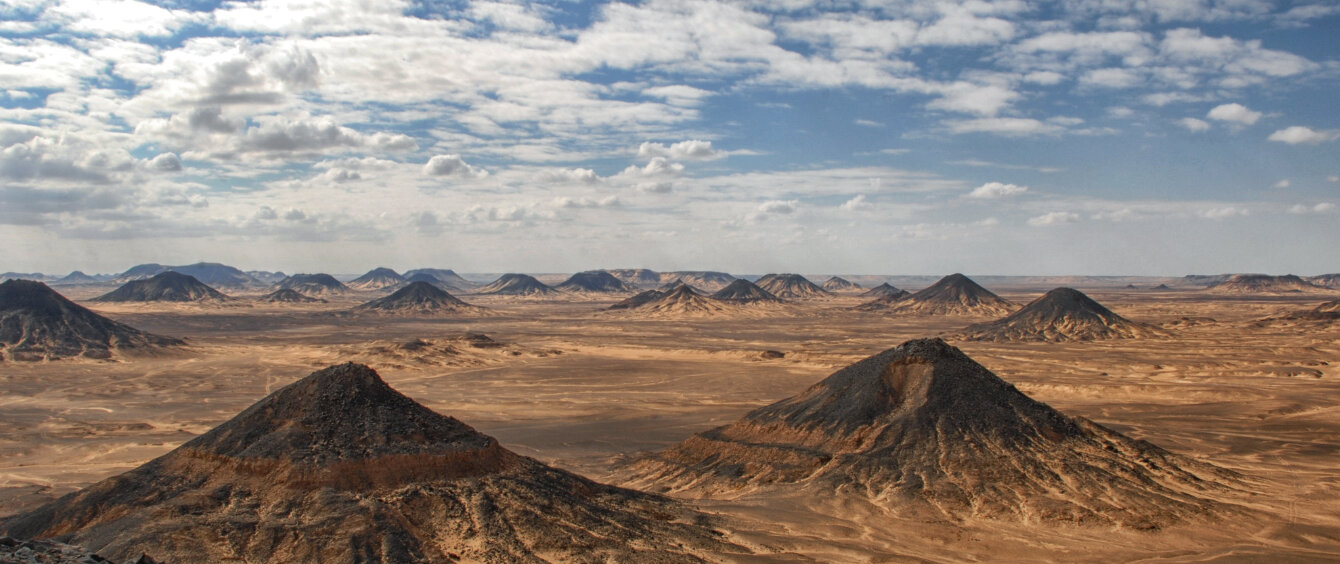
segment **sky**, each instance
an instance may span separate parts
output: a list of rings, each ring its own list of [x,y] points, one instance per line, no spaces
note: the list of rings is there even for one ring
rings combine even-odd
[[[1340,271],[1340,5],[1333,1],[1191,0],[739,1],[647,0],[642,2],[390,0],[0,0],[0,272],[120,272],[137,263],[224,262],[244,269],[352,273],[378,266],[451,268],[463,272],[569,272],[597,268],[872,274],[1139,275],[1238,272],[1315,274]]]

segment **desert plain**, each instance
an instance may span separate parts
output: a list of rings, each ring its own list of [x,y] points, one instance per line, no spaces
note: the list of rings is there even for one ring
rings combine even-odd
[[[180,350],[102,360],[7,361],[0,366],[0,518],[22,512],[155,458],[230,418],[272,391],[332,364],[352,361],[370,365],[397,391],[496,438],[510,450],[604,483],[629,483],[628,462],[802,391],[838,369],[913,338],[940,336],[1035,400],[1171,451],[1240,474],[1239,486],[1217,497],[1234,510],[1154,530],[903,511],[851,497],[818,495],[804,490],[750,490],[704,500],[682,495],[681,500],[719,518],[714,527],[754,555],[722,555],[723,560],[817,562],[1085,561],[1256,562],[1340,560],[1340,354],[1340,323],[1259,322],[1336,298],[1317,295],[1217,295],[1192,288],[1152,289],[1153,282],[1123,280],[1077,288],[1126,318],[1164,329],[1168,336],[1069,343],[965,341],[954,336],[967,325],[992,319],[979,316],[917,316],[853,310],[868,300],[853,293],[789,302],[764,314],[651,317],[604,309],[625,296],[566,295],[538,298],[463,294],[461,299],[493,310],[491,316],[429,319],[339,314],[379,294],[367,292],[313,304],[261,304],[246,298],[210,304],[88,302],[106,287],[65,287],[61,293],[102,315],[139,329],[188,341]],[[1023,280],[985,286],[1016,304],[1025,304],[1057,285],[1053,280]]]

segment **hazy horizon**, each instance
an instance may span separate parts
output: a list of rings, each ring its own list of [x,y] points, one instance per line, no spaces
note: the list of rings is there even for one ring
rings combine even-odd
[[[1240,272],[1311,275],[1340,271],[1340,116],[1333,107],[1340,78],[1340,7],[1331,2],[1238,0],[1027,2],[1023,1],[851,3],[654,0],[639,2],[292,3],[201,0],[23,2],[0,6],[0,211],[0,271],[112,273],[145,262],[179,265],[206,260],[253,270],[363,272],[375,266],[448,268],[468,272],[575,272],[609,265],[726,272],[941,273],[1170,276]]]

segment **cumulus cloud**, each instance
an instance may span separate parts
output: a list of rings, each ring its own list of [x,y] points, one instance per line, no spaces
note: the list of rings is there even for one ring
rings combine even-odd
[[[639,146],[637,153],[640,158],[647,159],[660,158],[674,160],[709,160],[721,157],[719,152],[713,149],[711,141],[693,140],[686,140],[667,146],[659,143],[645,142]]]
[[[1325,130],[1319,131],[1303,126],[1292,126],[1274,132],[1266,139],[1270,141],[1286,143],[1291,145],[1308,144],[1318,144],[1335,140],[1340,138],[1340,130]]]
[[[553,200],[556,207],[572,209],[591,208],[608,208],[622,206],[621,202],[617,196],[612,195],[600,199],[560,197]]]
[[[1211,125],[1206,121],[1190,117],[1186,117],[1177,121],[1177,124],[1191,132],[1195,133],[1207,131],[1211,128]]]
[[[1219,105],[1212,109],[1207,113],[1207,117],[1214,120],[1232,122],[1243,125],[1254,125],[1263,115],[1261,112],[1253,111],[1240,104],[1233,103]]]
[[[425,175],[441,177],[476,178],[486,177],[489,173],[485,170],[477,168],[469,164],[459,154],[447,154],[432,156],[422,168]]]
[[[793,214],[799,207],[799,202],[796,200],[773,200],[761,204],[757,207],[757,211],[763,214],[780,215]]]
[[[685,168],[683,164],[672,162],[666,158],[661,156],[651,157],[649,162],[644,167],[639,167],[635,165],[631,165],[619,174],[622,176],[629,177],[675,177],[681,175]]]
[[[1289,213],[1296,214],[1323,214],[1333,212],[1336,208],[1336,204],[1329,202],[1323,202],[1311,206],[1300,204],[1295,205],[1289,208]]]
[[[1197,214],[1202,217],[1217,220],[1245,216],[1249,215],[1249,211],[1243,208],[1232,206],[1219,207],[1202,210]]]
[[[1027,223],[1032,226],[1047,226],[1076,223],[1080,221],[1080,217],[1077,213],[1057,211],[1059,212],[1051,212],[1028,219]]]
[[[586,184],[592,184],[600,182],[602,180],[594,170],[586,168],[566,168],[545,171],[541,176],[545,181],[552,182],[562,182]]]
[[[1029,190],[1026,186],[996,182],[988,182],[972,190],[967,196],[968,198],[981,199],[996,199],[1014,196],[1022,194]]]
[[[158,155],[147,161],[146,166],[151,170],[159,172],[174,172],[181,171],[183,167],[181,160],[175,153],[167,152]]]
[[[647,183],[641,183],[636,186],[638,190],[646,193],[659,194],[667,194],[673,192],[675,186],[670,182],[651,182]]]
[[[846,211],[867,211],[874,208],[874,204],[868,201],[867,200],[865,194],[858,194],[841,205],[840,208]]]

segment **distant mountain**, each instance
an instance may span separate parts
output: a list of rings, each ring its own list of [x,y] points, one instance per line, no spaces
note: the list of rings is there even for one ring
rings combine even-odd
[[[1167,336],[1166,332],[1150,325],[1134,322],[1116,314],[1081,292],[1070,288],[1056,288],[1026,305],[1018,311],[1000,320],[971,325],[962,332],[966,340],[983,341],[1040,341],[1057,342]]]
[[[789,488],[828,498],[851,497],[896,511],[941,513],[952,519],[993,518],[1107,525],[1138,530],[1154,530],[1224,509],[1212,496],[1236,485],[1235,473],[1171,453],[1147,441],[1134,439],[1083,418],[1069,417],[1031,398],[939,338],[909,341],[844,368],[796,395],[753,411],[733,423],[700,433],[668,449],[636,460],[628,469],[628,485],[703,497],[731,497]]]
[[[656,287],[662,283],[662,279],[660,274],[654,271],[647,269],[607,269],[606,271],[623,282],[638,287]]]
[[[516,273],[509,273],[503,275],[493,282],[475,290],[475,294],[522,296],[541,296],[558,294],[557,290],[528,275]]]
[[[321,273],[314,274],[296,274],[288,277],[278,283],[277,289],[291,289],[312,297],[325,297],[339,295],[350,292],[349,288],[329,274]]]
[[[823,283],[822,288],[831,292],[840,292],[855,291],[864,289],[859,285],[840,277],[833,276]]]
[[[111,281],[120,284],[127,282],[147,279],[167,271],[172,271],[188,275],[212,287],[237,288],[263,287],[265,283],[234,267],[217,263],[200,262],[194,264],[178,266],[167,266],[155,263],[144,264],[133,267],[114,277]]]
[[[0,275],[0,281],[11,280],[25,280],[43,282],[51,281],[53,277],[40,273],[30,273],[6,272]]]
[[[246,274],[250,276],[262,284],[267,285],[273,285],[278,283],[288,277],[285,273],[281,272],[259,271],[247,271]]]
[[[383,267],[378,267],[353,280],[344,285],[354,289],[368,291],[378,290],[400,286],[405,282],[405,278],[398,273],[391,269]]]
[[[803,276],[798,274],[768,274],[758,279],[755,284],[778,298],[789,299],[802,299],[831,296],[831,293],[814,284]]]
[[[514,453],[463,422],[435,412],[392,389],[369,367],[349,362],[317,371],[268,395],[233,418],[144,465],[69,494],[29,512],[0,519],[0,534],[29,538],[61,538],[117,560],[147,553],[166,562],[332,563],[571,562],[701,562],[700,554],[745,554],[748,550],[722,540],[711,518],[670,499],[601,484]]]
[[[711,295],[714,299],[738,303],[751,303],[762,302],[781,303],[781,299],[753,283],[743,279],[736,279],[723,289]]]
[[[70,301],[40,282],[21,280],[10,280],[0,284],[0,352],[0,359],[27,361],[47,360],[81,356],[89,358],[105,359],[120,351],[147,351],[184,344],[181,340],[150,334],[111,320]]]
[[[707,271],[674,271],[674,272],[660,272],[660,283],[667,283],[678,280],[707,292],[715,292],[725,287],[736,278],[729,274],[723,272]]]
[[[1310,277],[1306,280],[1315,285],[1322,286],[1334,289],[1340,289],[1340,273],[1333,273],[1331,274],[1326,274]]]
[[[1235,274],[1220,282],[1207,287],[1207,291],[1222,294],[1274,294],[1297,293],[1333,293],[1331,289],[1316,285],[1292,274],[1279,276],[1260,274]]]
[[[1012,312],[1015,308],[1014,304],[985,289],[964,275],[956,273],[945,277],[931,286],[892,302],[886,299],[869,302],[866,306],[874,307],[883,302],[889,312],[919,315],[1004,315]]]
[[[404,276],[404,280],[402,286],[417,282],[421,282],[430,284],[450,293],[453,292],[462,292],[461,288],[452,285],[444,281],[438,277],[426,272],[417,272],[411,275]]]
[[[431,276],[451,287],[463,290],[473,288],[480,285],[460,276],[451,269],[444,269],[424,268],[406,271],[403,276],[408,280],[416,276],[425,275]],[[415,281],[424,281],[420,278]]]
[[[862,297],[883,298],[892,298],[897,299],[911,294],[905,290],[902,290],[888,283],[883,283],[861,294]]]
[[[562,291],[598,293],[626,293],[639,291],[636,286],[623,282],[608,272],[600,270],[581,272],[573,275],[554,288]]]
[[[700,295],[689,285],[680,285],[670,292],[647,291],[617,304],[608,309],[620,309],[635,313],[640,316],[653,317],[709,316],[740,311],[740,306]]]
[[[93,299],[93,301],[108,302],[216,302],[228,300],[227,296],[189,275],[173,271],[165,271],[150,278],[128,282],[113,291]]]
[[[647,290],[615,303],[607,308],[609,310],[622,310],[633,309],[658,299],[666,295],[665,291],[653,289],[654,290]]]
[[[458,315],[462,314],[477,315],[487,313],[487,308],[469,304],[459,299],[429,283],[423,282],[414,282],[400,289],[388,296],[367,302],[352,309],[353,313],[370,313],[419,316]]]
[[[88,275],[76,269],[66,276],[52,282],[51,285],[71,285],[94,284],[101,282],[98,279]]]

